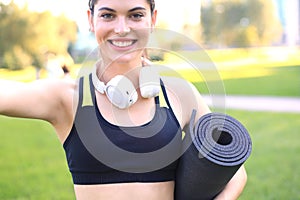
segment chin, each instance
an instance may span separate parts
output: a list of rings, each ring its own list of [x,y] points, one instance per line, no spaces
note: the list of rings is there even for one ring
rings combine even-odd
[[[139,62],[141,62],[141,58],[142,52],[140,51],[136,51],[132,52],[129,52],[121,54],[114,54],[116,55],[111,57],[112,59],[110,60],[115,61],[119,63],[134,63],[138,61]]]

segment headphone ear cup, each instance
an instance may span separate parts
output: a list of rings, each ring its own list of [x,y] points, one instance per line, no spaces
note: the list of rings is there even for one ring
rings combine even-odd
[[[112,79],[107,83],[105,91],[108,98],[111,102],[112,104],[121,109],[123,109],[127,108],[136,102],[138,98],[138,95],[134,86],[130,80],[126,77],[121,75],[118,75]]]
[[[160,80],[158,72],[155,70],[153,66],[145,66],[141,68],[140,72],[139,81],[141,96],[145,98],[149,98],[158,96],[160,91],[161,86],[160,85]]]

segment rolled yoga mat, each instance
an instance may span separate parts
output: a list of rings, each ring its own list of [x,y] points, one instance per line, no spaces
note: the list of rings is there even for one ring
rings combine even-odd
[[[201,117],[194,126],[196,112],[194,110],[190,124],[189,130],[184,138],[183,153],[180,159],[176,174],[175,191],[175,200],[193,200],[212,199],[220,193],[236,172],[247,159],[250,155],[252,147],[252,142],[247,130],[239,121],[228,115],[220,113],[210,113]]]

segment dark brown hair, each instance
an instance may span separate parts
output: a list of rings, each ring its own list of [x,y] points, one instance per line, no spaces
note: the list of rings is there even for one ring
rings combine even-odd
[[[90,10],[93,15],[94,13],[94,8],[95,2],[96,4],[98,0],[89,0],[89,4],[88,5]],[[147,0],[148,4],[149,3],[151,11],[152,14],[155,8],[155,0]]]

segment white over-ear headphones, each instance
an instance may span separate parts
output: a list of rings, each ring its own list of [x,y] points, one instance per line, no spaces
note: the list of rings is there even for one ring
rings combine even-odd
[[[118,75],[111,79],[106,85],[100,81],[96,74],[96,69],[92,73],[92,81],[94,86],[96,90],[103,94],[105,93],[113,105],[121,109],[128,108],[136,102],[138,98],[138,94],[133,84],[126,76],[122,75]],[[158,96],[160,91],[160,81],[158,73],[152,66],[145,66],[141,67],[139,77],[139,84],[141,96],[144,98],[149,98]]]

